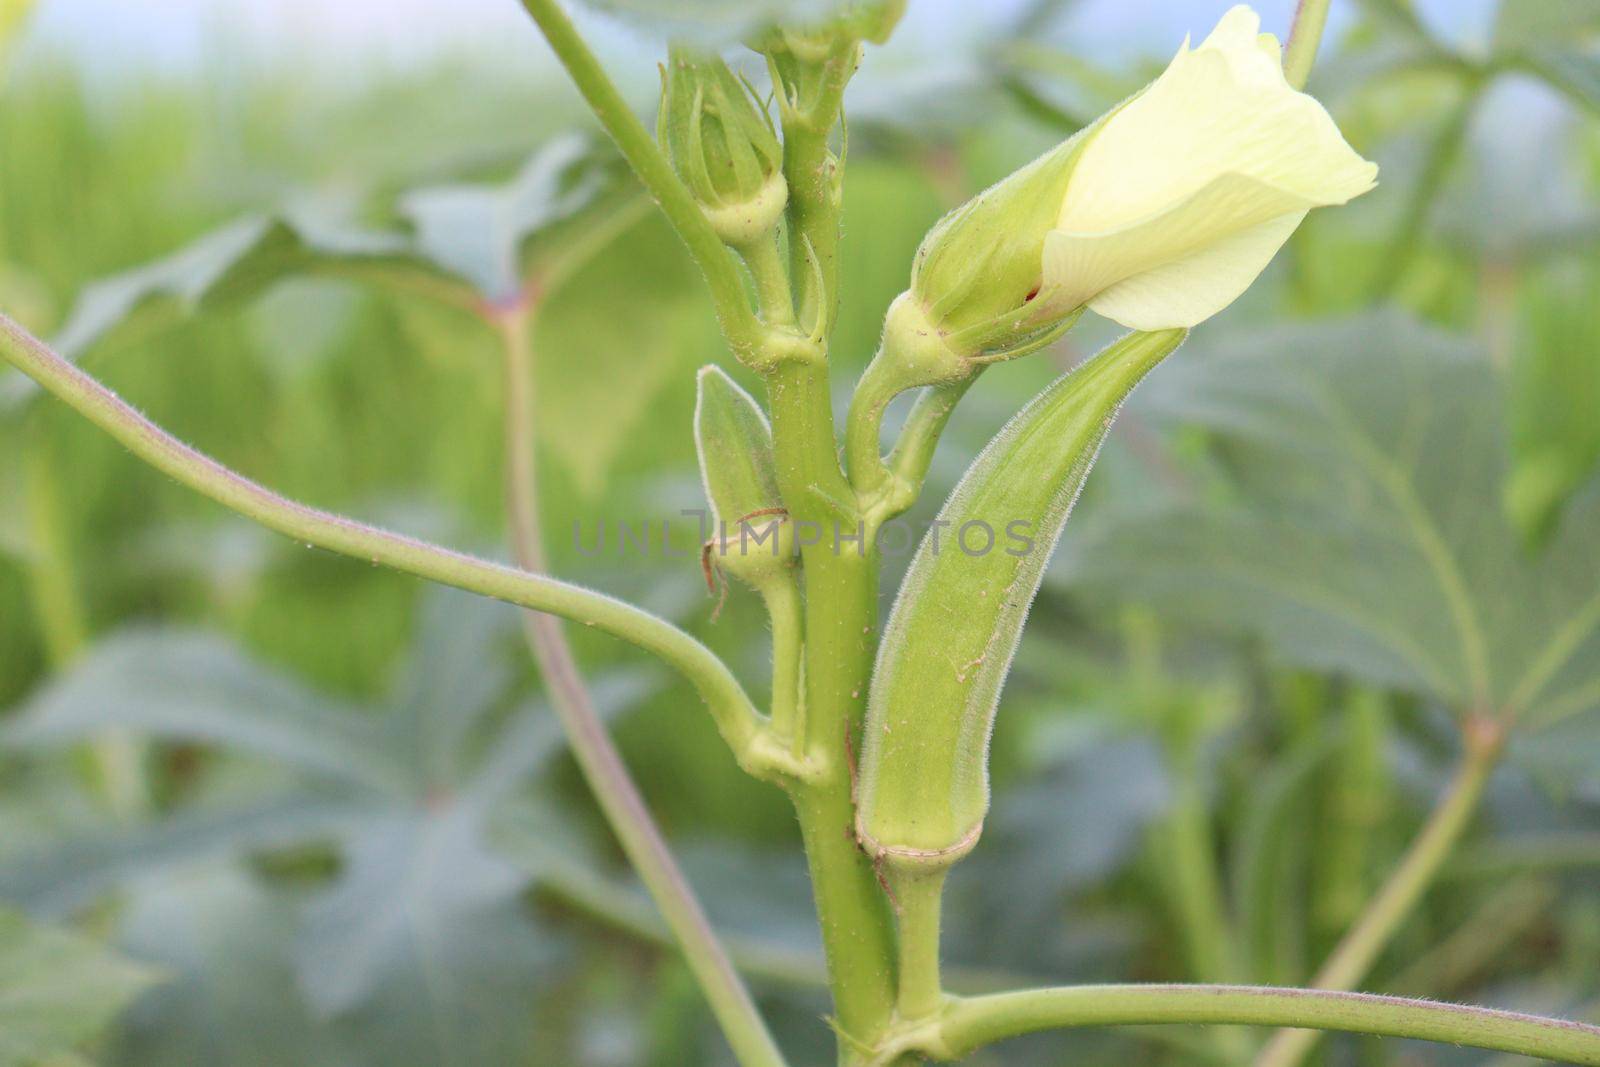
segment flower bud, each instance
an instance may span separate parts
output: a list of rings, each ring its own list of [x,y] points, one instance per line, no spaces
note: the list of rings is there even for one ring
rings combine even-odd
[[[751,89],[720,58],[674,46],[663,74],[663,95],[658,118],[658,137],[672,164],[726,244],[743,248],[775,230],[787,204],[788,190],[782,170],[782,151],[772,120]]]
[[[793,530],[779,492],[773,441],[769,425],[757,402],[717,366],[706,366],[698,376],[695,434],[703,482],[711,510],[712,537],[705,547],[708,573],[713,566],[759,588],[774,580],[790,580],[796,555]]]
[[[1277,41],[1259,32],[1259,16],[1242,4],[1229,11],[1198,49],[1185,44],[1159,79],[1063,144],[948,215],[930,232],[917,254],[907,300],[914,302],[885,333],[885,349],[920,345],[930,329],[957,358],[975,365],[1030,352],[1053,338],[1083,306],[1138,331],[1191,327],[1230,305],[1262,271],[1311,208],[1344,203],[1374,187],[1377,167],[1353,152],[1322,105],[1286,82]]]

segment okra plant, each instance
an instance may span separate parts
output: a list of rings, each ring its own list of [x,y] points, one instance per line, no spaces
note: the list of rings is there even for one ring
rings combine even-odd
[[[739,1063],[752,1067],[786,1063],[611,744],[558,621],[562,618],[627,641],[680,673],[699,694],[740,768],[788,794],[799,822],[823,941],[840,1064],[868,1067],[957,1058],[1010,1037],[1053,1028],[1198,1023],[1287,1028],[1260,1050],[1261,1067],[1299,1064],[1319,1029],[1407,1037],[1600,1065],[1600,1027],[1494,1010],[1352,992],[1414,903],[1473,805],[1505,730],[1483,713],[1468,723],[1473,761],[1404,864],[1310,989],[1225,985],[1066,986],[967,996],[950,993],[940,976],[941,899],[950,869],[976,863],[989,804],[989,744],[1005,681],[1046,566],[1123,401],[1203,324],[1246,291],[1313,208],[1336,208],[1374,188],[1378,169],[1350,147],[1323,106],[1303,91],[1327,16],[1328,0],[1303,0],[1285,47],[1247,6],[1233,7],[1199,45],[1183,44],[1162,75],[1061,144],[948,215],[928,233],[885,315],[881,346],[854,389],[841,433],[835,424],[829,347],[841,300],[847,87],[867,53],[894,33],[906,0],[861,0],[761,27],[746,42],[769,84],[760,89],[722,56],[687,43],[667,51],[654,130],[630,108],[556,0],[523,3],[633,173],[701,268],[732,360],[763,384],[759,399],[717,365],[700,371],[694,432],[711,523],[700,562],[719,596],[757,594],[770,620],[773,681],[769,706],[759,707],[733,670],[697,639],[645,610],[549,575],[534,480],[529,340],[540,293],[642,208],[638,197],[581,147],[554,150],[524,177],[549,195],[522,222],[499,273],[472,272],[393,241],[318,243],[304,226],[257,226],[228,238],[287,269],[302,261],[467,309],[499,340],[503,354],[508,517],[517,568],[496,564],[289,501],[182,444],[10,319],[0,319],[0,350],[13,365],[156,468],[232,510],[304,543],[523,607],[528,642],[588,785],[671,929]],[[880,534],[919,501],[945,425],[985,367],[1048,348],[1092,312],[1133,331],[1049,386],[1020,410],[971,464],[923,539],[886,617],[880,617]],[[905,393],[915,395],[893,442],[883,447],[887,408]],[[253,272],[237,263],[220,280],[247,286]]]

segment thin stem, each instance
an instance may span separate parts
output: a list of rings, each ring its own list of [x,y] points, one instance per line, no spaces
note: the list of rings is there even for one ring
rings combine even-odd
[[[791,275],[798,290],[802,324],[810,331],[834,321],[838,300],[838,252],[840,241],[840,212],[838,166],[828,142],[841,114],[844,91],[860,60],[861,42],[847,35],[838,34],[818,68],[807,71],[807,84],[785,87],[777,79],[779,91],[789,97],[783,103],[784,169],[789,185],[788,219]],[[814,273],[810,265],[813,256],[817,267]]]
[[[754,356],[764,334],[749,305],[737,264],[651,135],[612,82],[557,0],[522,0],[524,5],[583,97],[685,244],[705,275],[725,338],[737,357],[746,362]]]
[[[1239,986],[1115,985],[1050,988],[952,1001],[937,1021],[903,1036],[874,1063],[889,1063],[888,1054],[920,1050],[942,1059],[955,1059],[989,1043],[1029,1033],[1064,1028],[1158,1024],[1219,1024],[1310,1027],[1380,1036],[1418,1039],[1600,1066],[1600,1027],[1498,1010],[1349,992]]]
[[[900,392],[889,364],[881,354],[870,362],[856,386],[847,415],[845,435],[845,454],[849,479],[858,494],[867,495],[879,491],[889,479],[890,473],[882,457],[881,442],[881,428],[887,408]]]
[[[1309,79],[1323,34],[1332,0],[1300,0],[1285,49],[1283,63],[1286,80],[1294,89],[1304,89]]]
[[[903,502],[907,508],[922,489],[940,438],[956,406],[977,379],[977,374],[960,381],[929,387],[919,395],[901,431],[900,436],[888,460],[895,481],[911,499]]]
[[[595,709],[560,620],[543,612],[523,611],[525,634],[581,771],[628,858],[664,916],[740,1064],[750,1067],[781,1067],[785,1062],[748,992],[729,959]],[[522,304],[495,319],[504,357],[506,495],[513,550],[517,562],[530,573],[547,573],[548,565],[538,504],[535,409],[532,383],[531,306]]]
[[[793,295],[786,267],[780,254],[776,234],[769,234],[741,247],[739,251],[753,278],[763,321],[772,326],[793,326],[796,322],[793,301]]]
[[[49,663],[59,671],[76,659],[89,642],[89,629],[75,578],[60,489],[57,454],[42,425],[36,425],[34,449],[26,458],[25,471],[31,553],[27,562],[28,579]],[[144,770],[145,749],[123,730],[110,728],[100,732],[87,746],[86,754],[97,787],[114,815],[127,819],[143,813],[149,805],[149,790]]]
[[[779,738],[787,741],[793,754],[802,758],[805,750],[805,722],[802,690],[804,637],[803,602],[796,583],[788,578],[766,584],[762,592],[772,629],[773,677],[770,719],[773,732]]]
[[[783,754],[772,750],[765,722],[727,666],[694,637],[644,610],[592,590],[487,561],[379,529],[281,497],[180,442],[149,421],[81,369],[67,362],[4,315],[0,315],[0,355],[153,467],[225,507],[296,540],[447,585],[579,621],[650,651],[683,674],[706,702],[723,735],[745,768],[759,775],[806,772]]]
[[[1385,254],[1379,257],[1380,268],[1372,283],[1372,299],[1385,300],[1392,297],[1413,261],[1433,206],[1451,172],[1453,163],[1466,137],[1479,95],[1479,86],[1475,77],[1464,80],[1460,99],[1449,114],[1429,148],[1420,173],[1406,200],[1399,223],[1394,229]]]
[[[1360,983],[1436,877],[1473,818],[1503,745],[1503,729],[1488,720],[1474,720],[1467,726],[1467,751],[1451,782],[1424,825],[1393,872],[1313,979],[1313,985],[1320,989],[1347,990]],[[1270,1041],[1255,1061],[1255,1067],[1296,1067],[1319,1038],[1315,1031],[1283,1031]]]
[[[904,869],[889,875],[895,891],[898,937],[897,1012],[901,1020],[911,1021],[931,1017],[943,1004],[940,964],[941,907],[947,870],[925,871]]]

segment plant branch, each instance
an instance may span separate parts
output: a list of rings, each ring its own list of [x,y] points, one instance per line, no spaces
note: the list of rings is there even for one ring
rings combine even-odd
[[[500,600],[579,621],[651,652],[683,674],[706,702],[720,730],[742,766],[763,778],[806,771],[773,746],[765,722],[727,666],[699,641],[661,618],[604,594],[382,530],[284,498],[184,444],[142,416],[108,388],[61,357],[4,315],[0,315],[0,355],[153,467],[225,507],[300,542]]]
[[[686,245],[706,277],[724,335],[737,358],[748,363],[757,355],[765,332],[751,309],[738,265],[643,123],[627,104],[557,0],[521,0],[582,96]]]
[[[1286,79],[1294,89],[1303,90],[1308,82],[1323,34],[1332,0],[1300,0],[1285,49],[1283,62]]]
[[[804,643],[804,606],[796,581],[787,578],[768,584],[762,593],[772,629],[773,664],[772,700],[769,711],[773,732],[779,739],[786,740],[795,757],[803,757],[805,750],[805,718],[802,688]]]
[[[1313,985],[1320,989],[1346,990],[1361,982],[1440,871],[1475,814],[1490,775],[1498,761],[1505,738],[1501,726],[1486,720],[1470,720],[1465,731],[1467,751],[1451,782],[1403,858],[1313,979]],[[1313,1031],[1284,1031],[1269,1042],[1255,1061],[1255,1067],[1297,1067],[1319,1036]]]
[[[782,1067],[784,1060],[748,992],[729,959],[595,709],[560,620],[542,612],[524,611],[522,626],[580,769],[625,853],[666,920],[740,1064],[749,1067]],[[518,564],[533,574],[549,572],[538,503],[535,416],[531,341],[533,304],[522,304],[494,319],[504,357],[506,496],[513,551]]]
[[[885,1065],[906,1052],[922,1052],[940,1059],[955,1059],[990,1043],[1030,1033],[1063,1028],[1157,1024],[1212,1024],[1307,1027],[1373,1035],[1427,1040],[1590,1065],[1600,1065],[1600,1027],[1504,1011],[1385,996],[1344,992],[1240,986],[1113,985],[1051,988],[952,1000],[938,1019],[901,1034],[871,1062]]]

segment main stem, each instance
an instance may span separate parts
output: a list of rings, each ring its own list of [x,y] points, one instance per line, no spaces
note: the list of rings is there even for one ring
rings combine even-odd
[[[1315,988],[1345,991],[1360,983],[1433,881],[1471,821],[1502,748],[1505,734],[1498,724],[1485,720],[1470,720],[1465,731],[1466,753],[1449,786],[1401,861],[1312,981]],[[1255,1061],[1255,1067],[1296,1067],[1320,1038],[1314,1030],[1283,1031],[1270,1041]]]
[[[523,611],[524,632],[581,771],[625,853],[666,920],[740,1064],[746,1067],[782,1067],[785,1061],[656,824],[591,700],[560,620],[543,612]],[[504,353],[506,496],[513,549],[519,566],[534,574],[549,572],[538,503],[535,416],[532,380],[531,307],[524,303],[499,315],[495,321]]]
[[[893,1014],[895,939],[887,903],[869,859],[858,847],[854,835],[854,760],[871,671],[877,616],[877,561],[869,546],[835,542],[836,532],[855,536],[855,516],[841,505],[854,498],[838,464],[825,366],[793,363],[781,366],[768,380],[780,488],[799,532],[816,531],[803,550],[806,632],[804,697],[807,752],[824,771],[793,789],[827,960],[844,1062],[850,1062],[886,1028]]]
[[[1056,1028],[1158,1024],[1233,1024],[1274,1026],[1295,1025],[1373,1035],[1435,1041],[1587,1065],[1600,1065],[1600,1027],[1515,1013],[1394,997],[1332,991],[1230,986],[1067,986],[951,1001],[942,1017],[919,1034],[908,1034],[901,1044],[952,1060],[994,1041]]]

